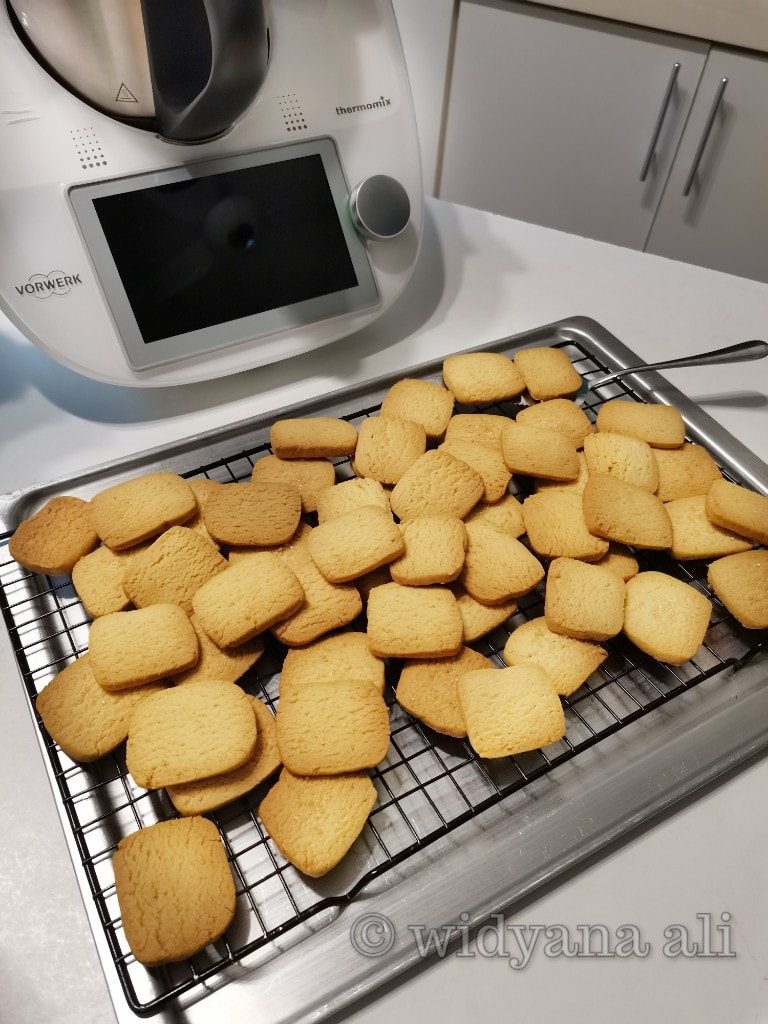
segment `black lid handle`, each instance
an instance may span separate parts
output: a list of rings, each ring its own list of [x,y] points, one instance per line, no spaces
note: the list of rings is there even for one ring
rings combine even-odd
[[[221,134],[245,111],[257,94],[266,77],[269,55],[267,23],[263,0],[141,0],[158,125],[163,136],[171,140],[188,142],[203,141]]]

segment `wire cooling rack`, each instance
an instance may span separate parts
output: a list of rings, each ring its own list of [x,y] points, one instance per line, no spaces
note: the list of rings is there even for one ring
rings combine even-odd
[[[34,713],[108,947],[128,1005],[138,1015],[151,1017],[183,996],[195,998],[226,982],[229,968],[248,957],[250,963],[272,959],[308,932],[324,928],[340,906],[351,903],[372,881],[527,785],[713,675],[747,662],[763,638],[742,629],[707,588],[705,563],[676,562],[661,553],[637,552],[642,569],[660,569],[687,582],[713,599],[714,612],[704,645],[693,660],[680,667],[662,666],[620,637],[608,642],[609,658],[565,704],[566,738],[544,750],[492,762],[480,761],[465,741],[439,736],[410,717],[394,700],[397,665],[389,665],[386,698],[390,709],[391,743],[386,761],[371,774],[379,797],[363,833],[341,866],[322,880],[308,880],[287,863],[262,827],[256,811],[268,783],[211,816],[221,833],[236,881],[237,907],[234,923],[223,938],[184,964],[148,970],[134,960],[123,935],[110,860],[120,838],[140,828],[177,815],[165,792],[139,789],[127,773],[122,749],[89,766],[72,762],[48,736]],[[0,536],[0,605],[30,703],[53,676],[87,650],[89,619],[68,579],[31,575],[9,558],[8,535]],[[254,462],[271,449],[264,443],[185,471],[184,476],[231,482],[249,479]],[[284,648],[270,640],[262,659],[240,682],[275,711]],[[522,622],[543,615],[543,586],[520,600],[516,615],[472,647],[502,666],[501,652],[510,633]],[[586,379],[613,370],[578,341],[561,345]],[[602,402],[617,396],[643,401],[627,383],[617,382],[592,394],[585,410],[593,421]],[[512,402],[456,409],[514,415],[518,408]],[[357,426],[381,407],[376,403],[344,416]],[[335,461],[339,480],[353,476],[348,459]],[[511,489],[523,499],[525,483],[513,480]]]

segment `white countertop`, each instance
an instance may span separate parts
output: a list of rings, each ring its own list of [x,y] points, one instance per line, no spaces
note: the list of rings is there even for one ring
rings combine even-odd
[[[208,384],[141,392],[89,382],[48,361],[0,316],[0,493],[260,413],[453,351],[579,313],[595,318],[648,361],[768,335],[768,286],[436,201],[429,201],[423,254],[413,283],[394,310],[360,334],[305,357]],[[616,1017],[629,1024],[651,1020],[721,1024],[768,1020],[768,870],[767,759],[762,759],[513,911],[518,924],[636,924],[654,947],[648,959],[549,959],[539,952],[524,971],[512,971],[503,958],[449,958],[409,974],[374,1002],[344,1018],[357,1024],[437,1018],[444,1024],[465,1024],[467,1019],[552,1021],[565,1016],[578,1024]],[[0,745],[0,807],[3,819],[0,859],[0,979],[4,1021],[23,1024],[49,1019],[61,1024],[110,1024],[113,1015],[5,634],[0,639],[3,741]],[[669,372],[669,379],[763,458],[768,460],[768,366],[759,363]],[[663,928],[678,921],[695,926],[697,912],[731,913],[733,959],[667,959],[661,953]]]

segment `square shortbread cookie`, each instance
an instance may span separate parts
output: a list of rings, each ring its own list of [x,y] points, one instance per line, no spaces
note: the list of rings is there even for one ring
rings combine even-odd
[[[708,581],[717,596],[731,614],[745,627],[751,629],[768,629],[768,550],[757,550],[727,556],[711,563],[708,570]]]
[[[335,482],[335,468],[327,459],[296,459],[292,460],[282,459],[274,455],[268,455],[259,459],[254,465],[252,476],[252,483],[280,483],[290,486],[298,491],[301,499],[302,510],[307,513],[316,512],[319,493],[325,489],[332,487]]]
[[[548,490],[529,496],[522,505],[524,523],[531,547],[538,554],[546,558],[569,557],[594,562],[605,556],[609,549],[609,542],[590,533],[584,520],[581,495],[573,491]]]
[[[227,567],[227,562],[214,544],[199,533],[186,527],[177,526],[170,528],[141,553],[130,559],[122,579],[123,589],[135,606],[139,608],[161,603],[177,604],[189,615],[192,610],[192,597],[202,584]]]
[[[545,617],[539,617],[522,624],[511,634],[504,648],[503,655],[505,662],[510,666],[529,663],[537,665],[548,674],[558,694],[567,697],[576,692],[588,677],[598,669],[607,656],[606,650],[597,644],[560,635],[548,629]]]
[[[660,572],[641,572],[626,584],[626,600],[624,633],[639,649],[662,662],[679,665],[691,659],[703,643],[712,611],[711,602],[696,589],[679,580]]]
[[[357,475],[364,478],[371,478],[383,484],[396,484],[406,472],[426,451],[426,434],[423,427],[417,423],[397,417],[381,415],[365,419],[361,425],[354,460],[354,468]]]
[[[103,543],[116,550],[129,548],[158,535],[171,526],[181,524],[194,517],[198,510],[196,498],[187,482],[177,475],[169,472],[158,472],[129,480],[110,487],[96,495],[91,502],[93,525]]]
[[[389,494],[379,482],[371,478],[359,478],[348,480],[322,490],[317,497],[318,522],[322,524],[361,507],[372,506],[377,507],[388,513],[390,512]]]
[[[515,397],[521,394],[525,388],[525,382],[518,368],[512,359],[501,353],[475,352],[454,355],[445,358],[443,364],[443,378],[445,385],[457,401],[466,405],[494,403]]]
[[[271,547],[286,543],[295,533],[299,524],[302,508],[301,496],[296,488],[288,484],[259,482],[261,483],[229,484],[212,494],[204,506],[203,516],[206,527],[214,540],[227,545]]]
[[[277,741],[276,726],[274,716],[262,702],[249,696],[257,724],[257,739],[253,753],[245,763],[232,771],[196,781],[168,787],[166,791],[174,806],[184,816],[209,813],[243,796],[276,772],[281,765]]]
[[[321,877],[338,865],[360,834],[376,801],[376,789],[366,773],[358,773],[328,777],[296,777],[284,768],[279,779],[259,805],[259,815],[269,835],[285,858],[303,873],[311,877]]]
[[[706,513],[714,524],[764,545],[768,544],[768,497],[722,479],[714,481],[706,495]]]
[[[131,603],[123,588],[123,577],[127,566],[145,547],[141,546],[119,552],[113,551],[104,544],[77,561],[72,571],[72,583],[82,603],[89,615],[93,618],[127,609]]]
[[[441,444],[439,450],[447,452],[468,465],[481,475],[484,487],[483,501],[490,503],[498,502],[506,493],[512,475],[508,469],[498,448],[476,443],[458,440]]]
[[[277,738],[281,759],[286,768],[295,775],[308,776],[337,775],[373,767],[386,757],[390,736],[388,710],[382,696],[366,680],[336,679],[309,682],[282,690],[277,715]]]
[[[229,648],[238,646],[298,611],[304,602],[304,592],[295,574],[279,556],[272,552],[261,552],[250,555],[211,579],[193,597],[194,612],[203,629],[219,647]]]
[[[256,637],[240,646],[224,650],[218,647],[205,631],[195,615],[191,615],[190,621],[197,635],[200,648],[200,656],[196,666],[173,677],[171,681],[177,685],[199,681],[218,680],[235,683],[260,659],[264,652],[264,645],[261,637]]]
[[[456,586],[453,589],[462,623],[464,643],[470,643],[490,633],[517,612],[518,606],[516,602],[510,601],[495,606],[485,605],[477,601],[461,588]]]
[[[735,553],[747,551],[753,546],[752,542],[737,534],[714,524],[707,516],[705,506],[707,498],[703,495],[686,498],[680,498],[664,504],[672,525],[671,557],[681,560],[716,558]]]
[[[651,405],[630,400],[612,399],[600,407],[596,424],[598,432],[610,432],[637,438],[655,448],[668,449],[678,448],[683,444],[685,435],[685,426],[681,415],[677,409],[671,406],[657,404]]]
[[[514,360],[524,379],[527,391],[532,398],[538,401],[542,401],[575,394],[581,385],[581,377],[564,351],[548,347],[540,347],[521,350],[515,354]]]
[[[455,580],[463,568],[467,541],[464,523],[456,517],[445,515],[432,515],[410,520],[400,527],[405,547],[405,553],[389,565],[392,579],[402,585],[419,586],[445,583]]]
[[[578,475],[575,480],[567,481],[557,481],[537,479],[535,482],[535,489],[537,492],[549,490],[572,490],[579,494],[583,493],[589,476],[587,468],[586,461],[583,451],[577,451],[578,469]]]
[[[48,733],[68,756],[78,762],[91,762],[114,750],[128,736],[128,726],[131,715],[140,702],[148,696],[164,688],[158,683],[114,693],[107,692],[98,684],[90,666],[88,655],[84,655],[61,671],[39,694],[36,700],[36,708]]]
[[[357,431],[353,425],[344,420],[324,417],[279,420],[274,423],[270,432],[270,443],[275,455],[282,459],[304,459],[324,457],[337,457],[353,454],[357,443]]]
[[[287,687],[314,682],[356,680],[369,682],[379,694],[383,694],[385,685],[385,662],[371,653],[366,633],[343,632],[335,636],[326,637],[319,641],[301,648],[288,651],[282,669],[280,679],[280,689],[281,695]]]
[[[351,581],[393,561],[405,552],[405,545],[400,531],[393,521],[391,515],[380,508],[372,506],[364,506],[322,524],[312,531],[308,543],[311,556],[323,576],[330,582],[339,583]]]
[[[495,668],[492,662],[470,648],[464,647],[458,655],[453,658],[406,662],[401,672],[396,691],[396,697],[400,705],[411,715],[439,733],[457,738],[466,737],[466,728],[458,697],[458,679],[469,671]]]
[[[70,573],[78,562],[98,545],[99,538],[94,527],[90,503],[75,497],[65,496],[51,499],[37,512],[18,526],[9,542],[9,553],[14,560],[31,571],[51,575],[64,575]]]
[[[598,433],[584,439],[584,451],[588,473],[592,475],[605,474],[619,479],[653,493],[658,489],[658,471],[654,452],[647,443],[636,438],[614,433]]]
[[[484,492],[483,478],[466,463],[443,450],[433,450],[426,453],[411,466],[396,485],[390,497],[392,511],[403,521],[431,514],[444,513],[463,519],[480,500]]]
[[[608,554],[594,564],[610,569],[615,572],[626,582],[639,572],[639,564],[637,560],[625,546],[611,542]]]
[[[714,481],[721,478],[721,473],[708,451],[700,445],[686,443],[680,448],[671,450],[655,449],[658,477],[657,497],[663,502],[700,495],[705,495]]]
[[[381,405],[381,415],[399,418],[416,423],[423,427],[428,438],[439,438],[444,434],[453,411],[454,398],[450,392],[439,385],[423,380],[405,378],[397,382],[390,388]]]
[[[606,539],[644,549],[663,550],[672,545],[672,527],[668,512],[656,496],[641,488],[614,477],[605,475],[590,475],[582,495],[582,506],[586,525],[590,532]]]
[[[533,590],[544,578],[544,569],[540,562],[517,540],[482,524],[473,523],[466,526],[468,542],[464,568],[460,578],[463,586],[473,599],[489,605],[504,604]]]
[[[565,722],[563,709],[551,679],[544,670],[533,664],[524,664],[492,672],[472,671],[465,674],[458,681],[459,704],[466,723],[469,742],[481,758],[506,757],[545,747],[561,739],[565,734]]]
[[[436,587],[405,587],[392,583],[380,586],[371,591],[368,601],[368,640],[371,652],[380,657],[419,658],[451,657],[459,653],[462,645],[463,628],[455,597],[449,590]]]
[[[565,481],[572,481],[577,479],[579,472],[579,463],[576,446],[567,436],[556,431],[520,424],[514,421],[507,421],[502,432],[502,451],[505,463],[512,472],[550,480]]]
[[[140,610],[116,612],[96,619],[91,626],[89,639],[91,668],[100,686],[107,690],[119,690],[154,682],[193,667],[199,660],[199,647],[196,634],[185,613],[179,606],[171,604],[156,604]]]
[[[456,414],[450,419],[445,435],[445,443],[450,444],[459,441],[482,444],[501,451],[501,434],[504,423],[507,422],[507,417],[495,414]]]
[[[223,844],[214,823],[200,817],[157,822],[122,839],[112,859],[118,900],[126,939],[136,959],[145,966],[156,966],[186,959],[221,937],[233,919],[235,910],[235,886]]]
[[[556,633],[581,640],[603,641],[616,635],[621,631],[624,615],[625,585],[618,575],[609,569],[566,558],[558,558],[551,564],[548,576],[545,599],[545,615],[547,628]]]
[[[164,690],[147,698],[138,705],[130,719],[126,752],[126,765],[136,784],[144,788],[158,788],[190,782],[231,771],[243,765],[252,755],[256,746],[257,726],[250,697],[234,684],[217,681],[203,681]]]
[[[578,448],[583,447],[584,439],[594,431],[592,424],[582,409],[573,400],[561,398],[556,398],[526,407],[517,414],[515,421],[522,425],[542,428],[556,431],[565,435]]]
[[[300,646],[311,642],[323,635],[350,623],[362,612],[362,603],[359,592],[353,585],[328,582],[317,567],[310,553],[311,536],[314,531],[307,527],[298,540],[278,552],[295,574],[304,592],[304,603],[296,613],[272,627],[273,634],[289,647]]]
[[[493,504],[481,504],[476,506],[465,519],[466,524],[479,523],[516,539],[525,533],[525,529],[522,512],[522,507],[518,499],[513,494],[507,494],[500,501]]]

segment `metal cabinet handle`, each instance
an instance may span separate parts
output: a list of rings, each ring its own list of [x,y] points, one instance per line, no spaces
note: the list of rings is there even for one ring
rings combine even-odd
[[[666,116],[669,105],[674,92],[681,66],[680,62],[675,62],[668,81],[646,155],[642,167],[639,180],[643,183],[647,178]]]
[[[685,182],[682,193],[682,197],[688,197],[690,193],[702,158],[708,143],[710,135],[728,83],[728,77],[723,77],[720,82],[711,108],[688,175]]]

